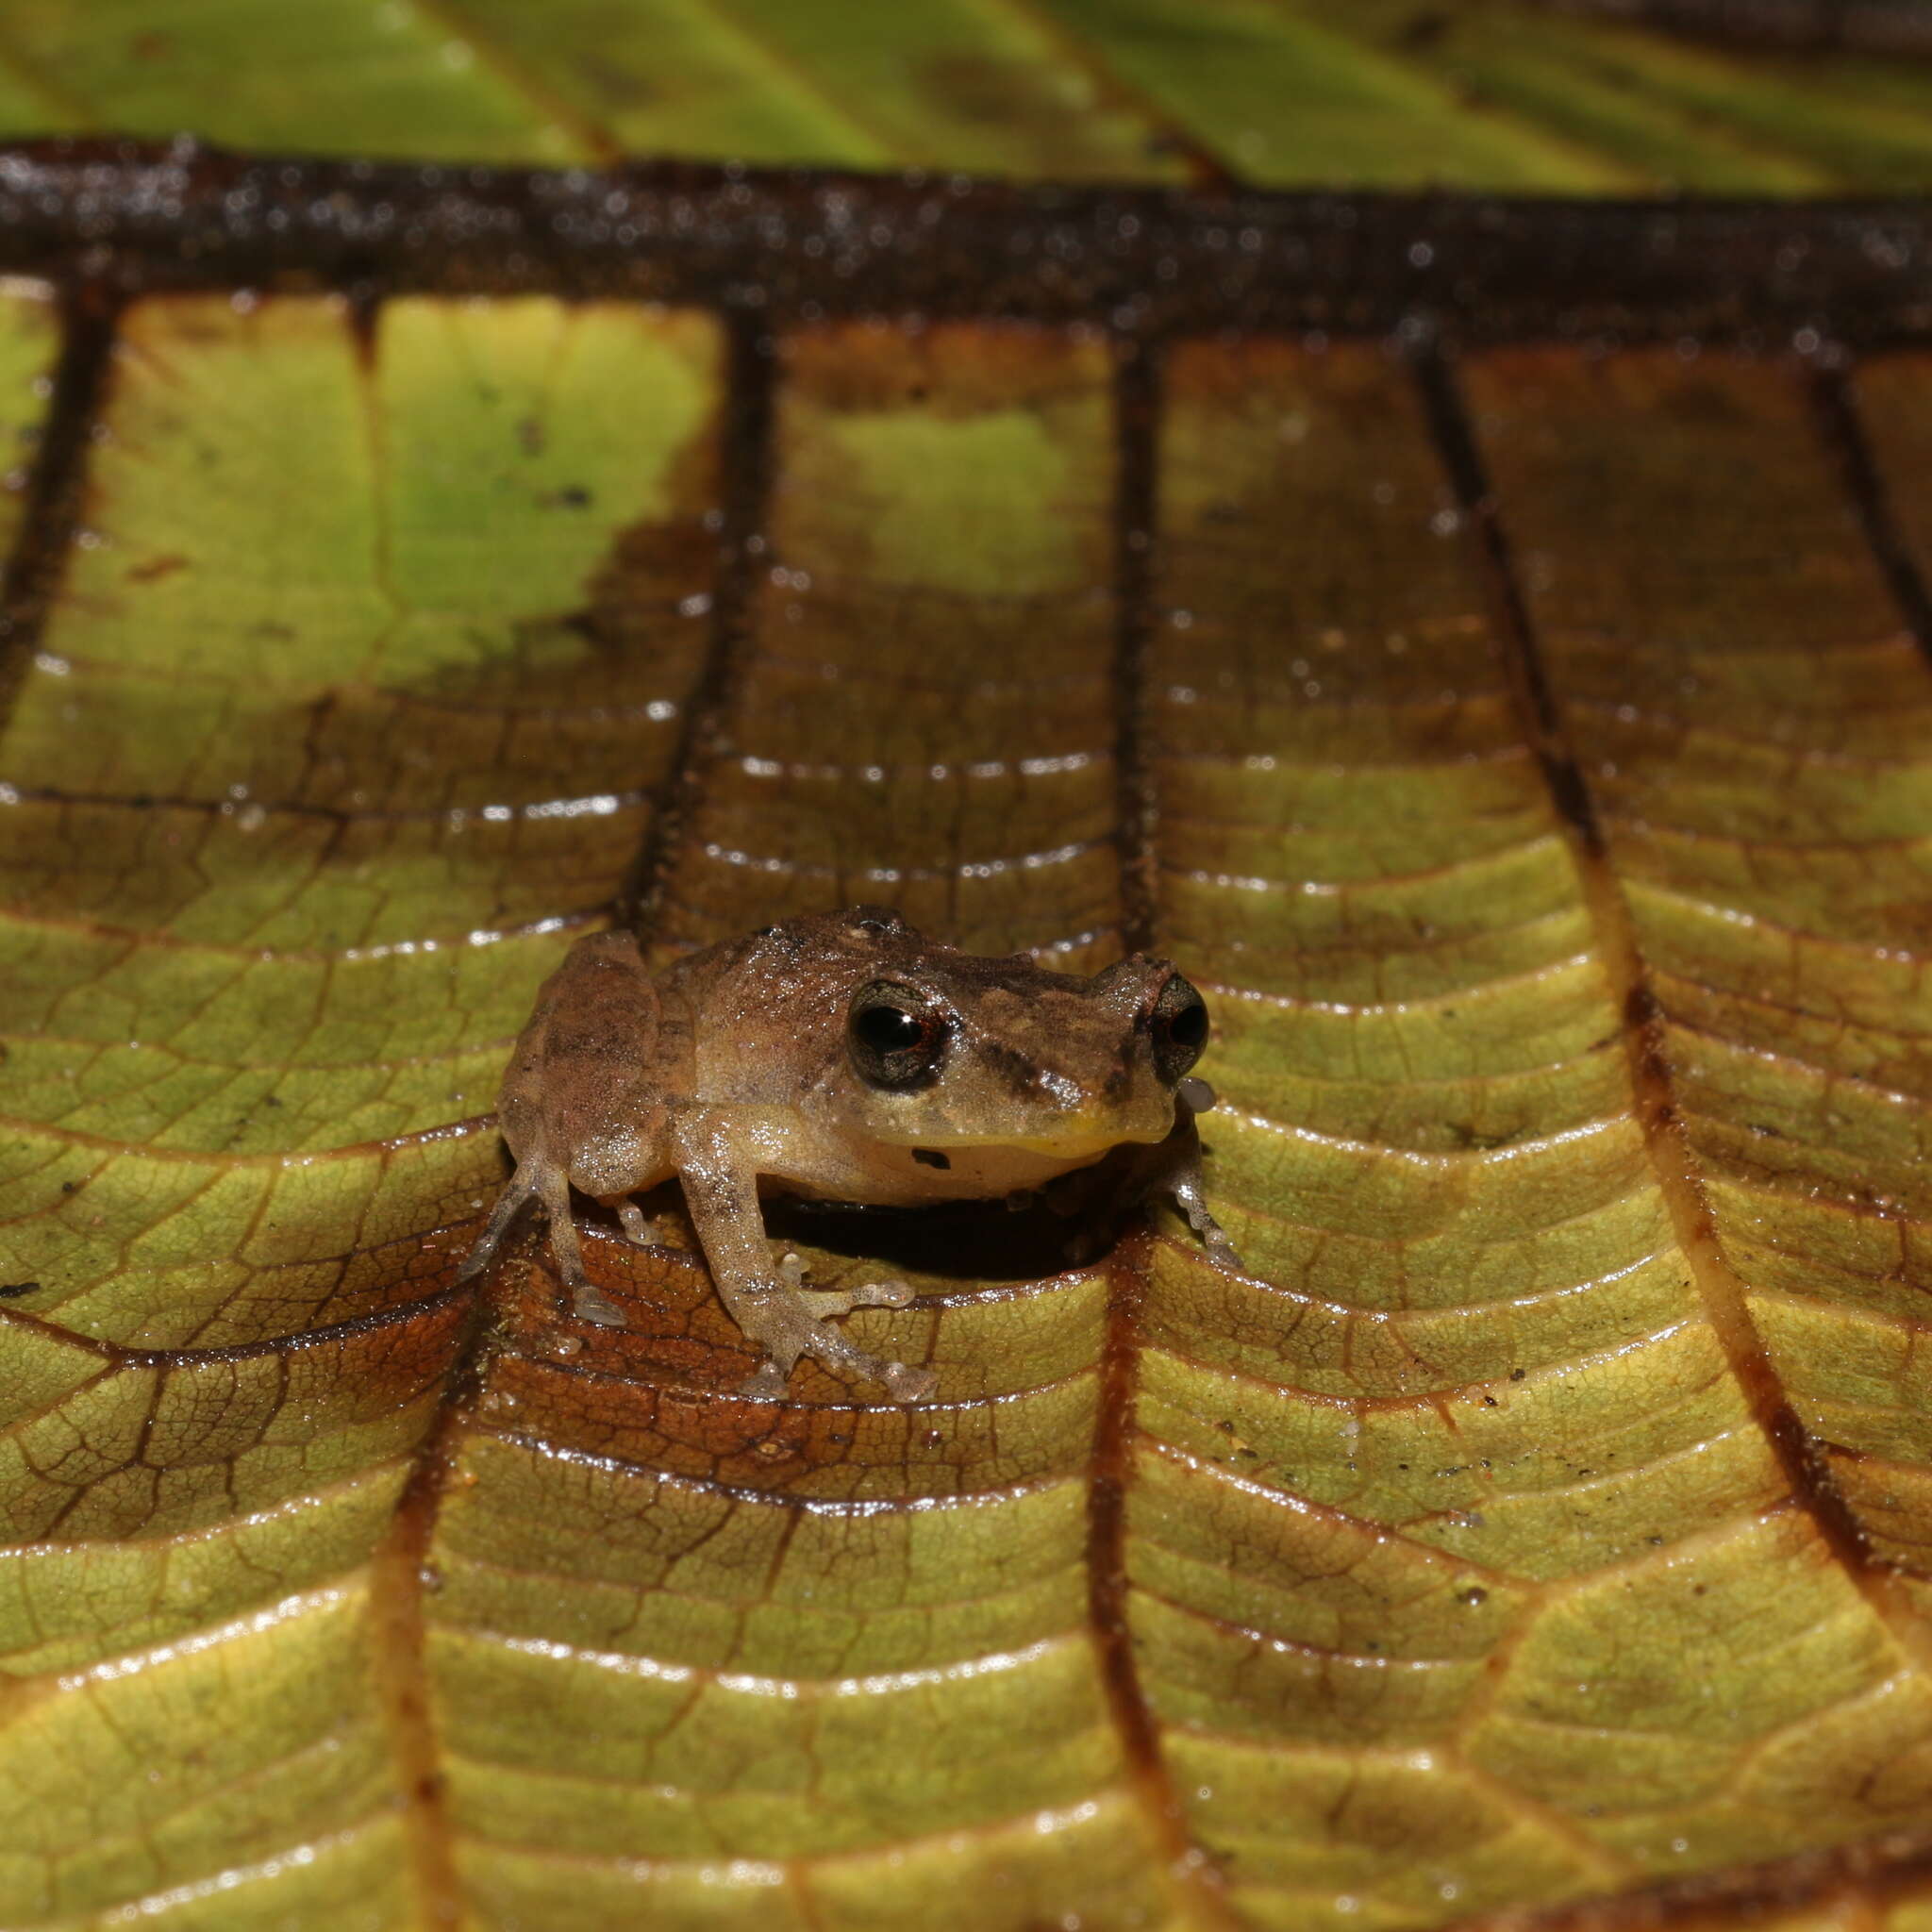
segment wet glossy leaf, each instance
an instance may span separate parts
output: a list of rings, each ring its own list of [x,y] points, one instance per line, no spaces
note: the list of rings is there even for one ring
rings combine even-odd
[[[1857,375],[1881,493],[1851,487],[1797,367],[1715,350],[1491,348],[1431,382],[1376,342],[1192,335],[1123,373],[1101,335],[1001,322],[786,322],[761,361],[712,313],[620,303],[393,297],[365,319],[331,296],[149,295],[120,318],[65,565],[0,740],[0,958],[5,963],[0,1639],[0,1915],[10,1925],[651,1927],[1417,1927],[1728,1873],[1729,1898],[1909,1929],[1932,1784],[1923,1282],[1927,664],[1893,597],[1932,541],[1932,368],[1902,352]],[[1223,1275],[1165,1222],[1088,1268],[1025,1231],[787,1224],[826,1278],[899,1243],[923,1293],[851,1326],[940,1375],[933,1406],[900,1408],[808,1368],[780,1406],[734,1394],[749,1364],[667,1190],[647,1249],[593,1222],[591,1269],[631,1317],[622,1331],[566,1323],[533,1238],[474,1299],[452,1273],[503,1170],[486,1112],[508,1042],[560,950],[639,886],[655,946],[682,948],[793,911],[883,897],[951,939],[1091,964],[1143,938],[1178,956],[1216,1002],[1210,1191],[1253,1273]],[[32,436],[58,341],[45,308],[19,291],[0,314],[0,435]],[[1463,422],[1498,517],[1476,518]]]

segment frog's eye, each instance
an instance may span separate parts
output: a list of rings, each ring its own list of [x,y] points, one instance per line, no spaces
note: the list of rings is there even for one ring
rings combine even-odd
[[[1157,1000],[1150,1019],[1156,1072],[1163,1081],[1173,1085],[1188,1073],[1208,1042],[1209,1027],[1208,1010],[1201,993],[1184,977],[1177,973],[1169,978]]]
[[[888,981],[874,981],[858,990],[848,1008],[847,1033],[848,1054],[857,1072],[871,1085],[888,1089],[907,1089],[924,1084],[935,1076],[951,1035],[951,1015],[909,988]]]

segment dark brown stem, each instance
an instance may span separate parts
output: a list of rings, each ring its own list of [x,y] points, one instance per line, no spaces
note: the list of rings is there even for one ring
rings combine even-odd
[[[17,539],[0,579],[0,730],[4,730],[26,671],[41,645],[50,607],[65,571],[85,492],[88,452],[105,395],[114,347],[119,305],[98,285],[83,284],[73,291],[61,307],[61,345]]]
[[[858,315],[989,315],[1161,330],[1271,329],[1381,332],[1422,311],[1444,316],[1465,340],[1614,332],[1621,339],[1774,340],[1805,328],[1860,345],[1923,338],[1932,303],[1932,217],[1923,202],[1564,201],[1528,198],[1034,186],[947,176],[870,175],[654,161],[605,172],[444,167],[233,155],[196,144],[60,140],[0,151],[0,272],[110,277],[124,291],[366,284],[378,292],[529,292],[652,299],[756,311],[769,325]]]
[[[727,342],[720,514],[708,657],[687,703],[677,746],[656,802],[648,829],[621,893],[617,918],[648,941],[658,925],[666,885],[723,740],[747,656],[758,578],[765,558],[763,527],[770,484],[774,349],[758,314],[736,310],[724,316]]]
[[[1932,591],[1896,520],[1887,487],[1872,452],[1852,388],[1841,367],[1819,367],[1811,377],[1811,393],[1826,445],[1836,458],[1864,537],[1907,627],[1927,658],[1932,659]]]
[[[1157,803],[1145,741],[1146,678],[1150,641],[1153,548],[1156,524],[1158,451],[1159,370],[1155,347],[1129,338],[1117,344],[1114,383],[1116,471],[1113,515],[1114,546],[1117,827],[1121,870],[1120,936],[1124,952],[1148,951],[1155,944],[1157,864],[1154,841]]]

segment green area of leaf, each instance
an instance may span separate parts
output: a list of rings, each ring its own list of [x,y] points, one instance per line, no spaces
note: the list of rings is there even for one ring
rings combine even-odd
[[[1271,185],[1310,182],[1388,187],[1428,183],[1588,192],[1624,185],[1619,169],[1531,125],[1468,108],[1427,69],[1352,40],[1297,8],[1249,0],[1052,0],[1055,9],[1240,176]]]

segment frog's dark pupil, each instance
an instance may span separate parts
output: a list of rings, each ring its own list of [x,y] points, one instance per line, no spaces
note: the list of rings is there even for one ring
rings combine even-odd
[[[920,1018],[894,1006],[879,1005],[860,1012],[855,1019],[856,1031],[865,1044],[881,1053],[904,1051],[919,1045],[924,1030]]]
[[[867,1083],[885,1089],[907,1089],[922,1086],[936,1078],[949,1041],[950,1015],[942,1007],[912,991],[888,982],[876,982],[858,990],[849,1010],[848,1052],[855,1069]]]
[[[1165,1082],[1175,1083],[1189,1071],[1206,1045],[1210,1031],[1207,1005],[1196,989],[1180,974],[1174,974],[1162,988],[1151,1016],[1153,1055],[1156,1072]]]
[[[1172,1040],[1179,1045],[1197,1050],[1206,1044],[1208,1029],[1206,1004],[1197,999],[1175,1011],[1169,1017],[1168,1029]]]

